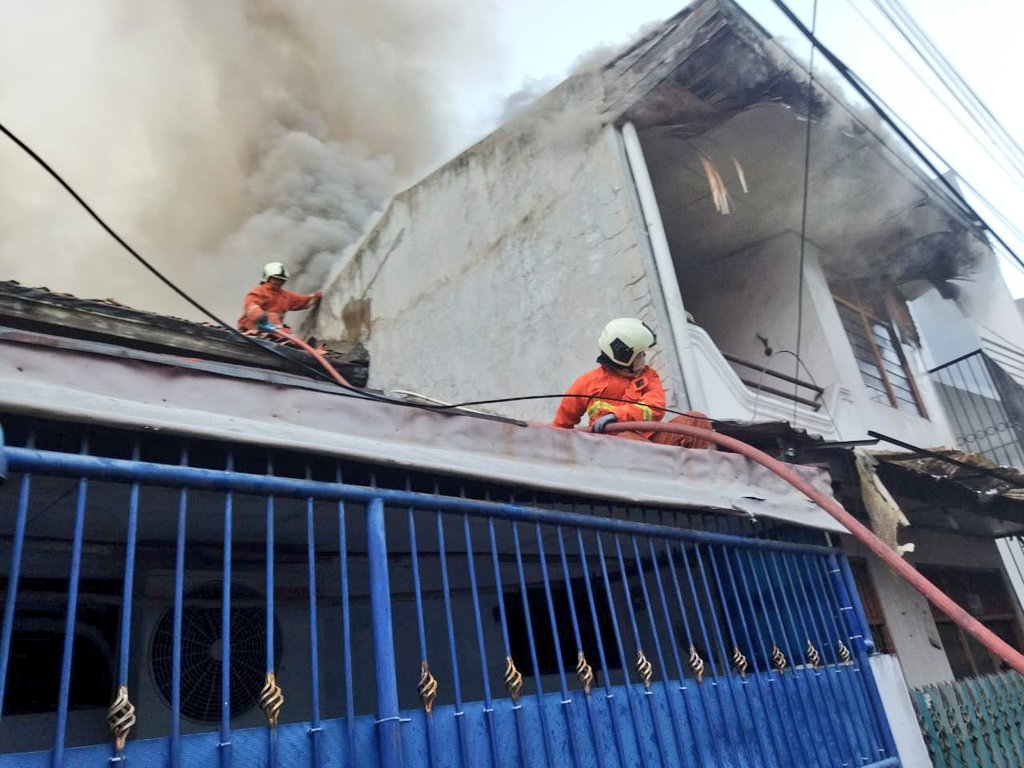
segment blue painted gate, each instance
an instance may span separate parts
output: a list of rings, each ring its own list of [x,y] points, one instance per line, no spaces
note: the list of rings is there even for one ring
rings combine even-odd
[[[0,738],[34,747],[0,755],[0,766],[95,766],[116,762],[142,766],[564,766],[794,768],[900,765],[867,660],[866,624],[844,556],[827,547],[708,532],[574,508],[472,498],[408,480],[405,489],[379,487],[374,473],[354,483],[341,466],[318,460],[287,477],[267,458],[260,472],[226,448],[223,469],[202,468],[186,448],[177,463],[148,459],[144,441],[126,459],[92,454],[85,440],[77,453],[34,448],[31,434],[22,446],[6,446],[7,481],[0,494],[7,576],[0,653]],[[24,694],[29,676],[11,658],[35,658],[23,642],[47,599],[39,563],[59,570],[62,623],[51,710],[39,711],[44,695]],[[88,708],[82,617],[93,602],[104,605],[117,639],[112,643],[107,712]],[[106,599],[99,575],[116,568],[120,599]],[[213,691],[209,712],[196,709],[196,690]],[[215,589],[193,587],[211,567],[216,569]],[[71,723],[85,734],[109,730],[108,737],[73,736]]]

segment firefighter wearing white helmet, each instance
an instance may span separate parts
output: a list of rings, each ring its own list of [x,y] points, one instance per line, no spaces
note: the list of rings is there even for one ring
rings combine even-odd
[[[285,282],[289,279],[289,274],[287,269],[283,263],[279,262],[269,262],[263,266],[262,281],[264,284],[271,278],[278,278]]]
[[[606,325],[598,340],[598,345],[603,355],[616,364],[638,371],[643,369],[646,357],[645,353],[656,344],[656,335],[643,321],[633,318],[619,318],[611,321]]]
[[[572,384],[560,403],[552,425],[560,428],[573,429],[585,414],[589,417],[590,432],[603,433],[609,424],[619,421],[659,421],[664,417],[666,400],[663,386],[657,372],[646,364],[646,352],[656,345],[656,334],[647,324],[635,317],[609,320],[598,339],[598,367],[582,375]],[[706,448],[710,444],[702,439],[668,433],[636,430],[616,432],[616,436],[690,448]],[[671,422],[711,429],[711,422],[704,414],[692,411],[675,418]]]
[[[305,309],[318,305],[322,297],[320,290],[308,295],[299,294],[282,288],[289,277],[288,268],[282,262],[271,262],[264,265],[261,283],[246,294],[243,304],[243,313],[238,322],[238,328],[243,331],[270,331],[277,327],[288,328],[284,323],[285,312]]]

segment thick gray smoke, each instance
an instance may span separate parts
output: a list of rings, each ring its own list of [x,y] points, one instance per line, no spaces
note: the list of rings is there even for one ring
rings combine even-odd
[[[311,291],[389,195],[458,149],[476,126],[460,126],[456,94],[501,67],[487,29],[493,5],[475,0],[344,0],[327,4],[310,0],[168,0],[155,4],[116,0],[100,3],[42,0],[0,5],[0,117],[51,162],[120,233],[193,296],[230,322],[237,316],[242,293],[257,281],[264,261],[285,260],[297,276],[290,287]],[[63,191],[11,145],[0,141],[0,277],[101,299],[108,296],[135,307],[195,317],[196,313],[140,267],[70,203]]]

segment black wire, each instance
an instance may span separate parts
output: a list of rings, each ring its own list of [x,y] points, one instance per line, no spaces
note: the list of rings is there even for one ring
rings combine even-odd
[[[138,262],[153,273],[158,280],[191,305],[211,319],[217,325],[267,353],[285,360],[291,369],[299,368],[305,373],[336,385],[353,396],[363,399],[374,400],[408,408],[416,408],[426,411],[447,410],[422,403],[399,400],[355,387],[340,384],[325,371],[293,357],[273,342],[267,344],[255,337],[247,335],[230,325],[175,285],[171,280],[127,243],[77,192],[74,188],[26,143],[15,135],[1,122],[0,131],[37,163],[82,206],[92,219]],[[484,414],[462,414],[479,418],[508,420],[501,417]]]
[[[806,110],[807,125],[805,135],[804,158],[799,260],[796,343],[794,370],[794,379],[798,379],[802,336],[803,296],[805,277],[806,234],[809,192],[810,160],[812,120],[812,107],[814,84],[814,66],[815,48],[812,43],[809,59]],[[798,385],[794,382],[793,419],[795,424],[797,417],[797,403]],[[814,0],[812,15],[812,33],[816,28],[818,1]]]
[[[569,398],[590,398],[591,396],[566,393],[482,400],[446,405],[423,404],[396,399],[339,383],[322,370],[302,361],[295,360],[274,345],[267,345],[255,337],[247,335],[229,325],[196,301],[153,266],[112,229],[59,174],[42,158],[1,123],[0,130],[33,159],[71,195],[112,238],[154,275],[183,299],[219,325],[256,347],[284,360],[336,385],[344,391],[330,394],[353,397],[433,412],[451,412],[457,409],[471,406],[542,399]],[[525,425],[525,422],[495,415],[459,412],[460,415]],[[645,404],[640,401],[602,396],[604,400],[632,404]],[[685,413],[668,408],[661,408],[666,412],[681,415]]]
[[[937,181],[944,187],[950,198],[961,206],[962,210],[977,220],[988,234],[999,242],[1010,256],[1019,264],[1024,266],[1024,261],[1005,241],[977,212],[954,185],[910,138],[881,104],[878,99],[850,70],[847,65],[816,37],[783,0],[772,0],[772,2],[822,54],[836,69],[839,73],[855,90],[918,158],[935,176]]]
[[[548,399],[562,399],[566,398],[579,399],[598,399],[595,395],[568,393],[548,394],[522,396],[461,402],[442,406],[435,406],[439,410],[444,410],[469,407],[473,406]],[[661,410],[667,413],[683,416],[690,415],[690,412],[684,412],[663,406],[653,406],[643,401],[631,399],[611,397],[600,394],[599,399],[619,403],[637,405],[644,405],[655,410]]]

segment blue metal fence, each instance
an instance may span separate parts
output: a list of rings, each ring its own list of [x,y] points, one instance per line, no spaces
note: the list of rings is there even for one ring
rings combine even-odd
[[[328,477],[278,477],[270,460],[261,473],[237,471],[231,451],[223,470],[198,467],[185,450],[178,465],[91,455],[85,442],[77,453],[8,446],[1,451],[10,473],[0,494],[7,575],[0,652],[0,744],[22,745],[0,757],[0,766],[96,765],[109,760],[149,766],[490,766],[828,766],[896,766],[898,759],[867,660],[871,642],[848,568],[841,554],[827,547],[735,536],[519,503],[443,494],[438,487],[415,490],[346,483],[339,464]],[[35,658],[25,641],[53,601],[64,616],[55,707],[46,709],[44,693],[7,692],[13,647],[22,661]],[[118,608],[105,635],[113,637],[107,713],[87,705],[84,683],[97,677],[78,656],[84,606],[105,602]],[[165,699],[153,695],[157,647],[170,646]],[[215,706],[201,708],[197,690],[216,693]],[[116,569],[120,590],[99,577]],[[169,637],[151,617],[164,611]],[[68,737],[72,714],[83,736]],[[219,584],[201,586],[214,566]],[[103,719],[109,738],[94,737]]]

